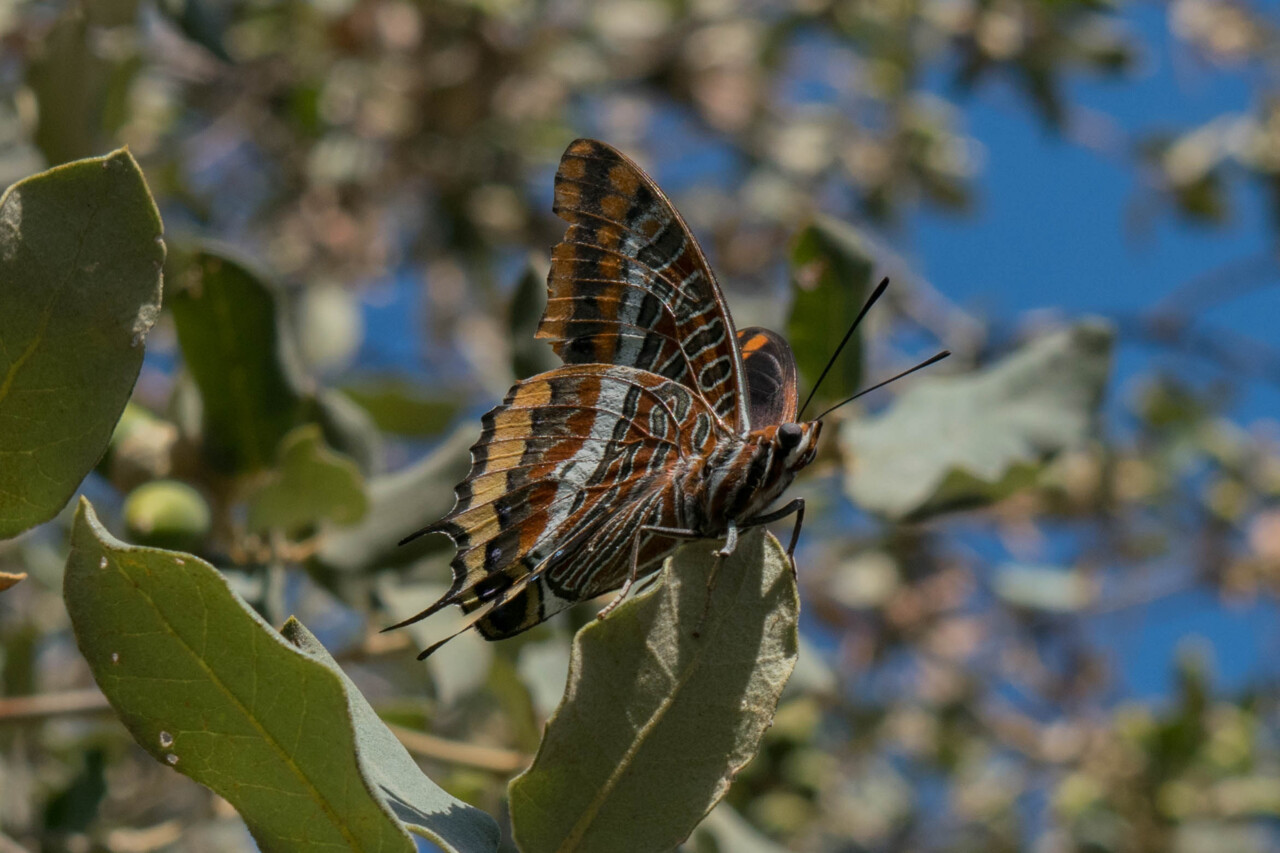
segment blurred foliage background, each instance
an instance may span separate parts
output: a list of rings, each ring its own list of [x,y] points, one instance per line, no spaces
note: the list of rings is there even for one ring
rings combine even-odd
[[[1280,848],[1280,757],[1274,627],[1280,579],[1280,424],[1257,405],[1280,384],[1280,354],[1268,343],[1195,324],[1208,305],[1276,282],[1280,204],[1280,124],[1274,8],[1229,0],[1180,0],[1154,5],[1096,0],[611,0],[604,2],[301,0],[55,0],[0,5],[0,178],[6,184],[39,169],[127,144],[142,165],[163,214],[170,251],[163,315],[109,455],[82,488],[122,538],[189,550],[213,561],[274,625],[298,613],[451,792],[501,816],[506,780],[532,750],[562,688],[568,639],[583,612],[501,645],[464,637],[422,666],[412,661],[419,638],[375,631],[430,602],[447,583],[447,548],[433,537],[399,550],[395,540],[448,510],[481,414],[519,377],[554,364],[532,335],[541,306],[545,254],[564,228],[549,212],[554,164],[571,138],[596,135],[643,161],[672,196],[711,255],[740,326],[760,322],[788,333],[808,382],[833,341],[823,322],[854,311],[869,278],[890,272],[897,283],[827,397],[841,397],[941,343],[957,353],[941,372],[1008,391],[937,412],[962,437],[1006,431],[1021,448],[986,477],[956,473],[980,453],[962,448],[949,460],[932,436],[886,435],[857,410],[796,487],[813,509],[798,558],[808,647],[764,749],[688,846],[692,850],[1264,851]],[[1134,185],[1134,208],[1099,207],[1092,216],[1118,231],[1134,211],[1228,234],[1250,220],[1237,208],[1262,200],[1269,248],[1208,277],[1160,282],[1144,309],[1071,327],[1058,315],[988,316],[943,297],[914,257],[919,216],[945,211],[961,229],[982,205],[981,179],[1011,167],[965,130],[975,100],[991,92],[1047,137],[1112,160]],[[0,850],[252,850],[247,834],[224,802],[148,758],[105,708],[76,649],[59,594],[67,514],[0,548],[0,569],[32,576],[0,597]],[[1247,105],[1180,126],[1123,135],[1072,99],[1082,78],[1132,86],[1168,57],[1247,92]],[[1243,628],[1198,642],[1181,637],[1188,607]],[[1135,691],[1124,675],[1137,666],[1173,669],[1167,691]],[[1264,660],[1222,685],[1214,662],[1258,652]],[[1155,651],[1122,640],[1132,626],[1167,626]],[[1124,356],[1101,396],[1109,328]],[[903,494],[931,464],[943,479]]]

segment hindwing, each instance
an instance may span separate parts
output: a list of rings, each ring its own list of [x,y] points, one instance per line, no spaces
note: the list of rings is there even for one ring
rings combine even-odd
[[[761,327],[748,327],[739,331],[737,336],[745,373],[751,420],[754,430],[796,421],[798,402],[798,374],[794,355],[788,343],[777,333]]]
[[[548,282],[548,304],[537,334],[547,340],[567,364],[604,364],[629,366],[661,375],[693,389],[732,431],[744,435],[751,427],[740,358],[735,342],[735,330],[717,282],[698,243],[668,199],[645,172],[618,151],[599,141],[580,139],[568,146],[556,175],[554,212],[569,223],[564,239],[554,248]]]
[[[501,404],[483,417],[481,437],[471,449],[472,467],[457,489],[454,510],[426,531],[447,533],[456,545],[451,588],[441,600],[403,624],[413,623],[450,604],[459,604],[486,637],[496,639],[524,631],[566,606],[620,586],[629,570],[631,541],[642,524],[668,524],[673,501],[684,499],[672,487],[671,472],[681,458],[704,455],[720,436],[721,426],[699,396],[678,382],[634,368],[589,364],[568,365],[516,383]],[[654,564],[674,544],[655,540],[641,544],[642,564]]]

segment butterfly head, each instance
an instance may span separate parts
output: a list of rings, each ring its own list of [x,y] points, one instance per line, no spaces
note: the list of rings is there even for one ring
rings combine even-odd
[[[810,464],[816,455],[818,439],[822,425],[821,421],[797,423],[783,423],[777,427],[772,440],[783,461],[784,468],[789,472],[794,473]]]

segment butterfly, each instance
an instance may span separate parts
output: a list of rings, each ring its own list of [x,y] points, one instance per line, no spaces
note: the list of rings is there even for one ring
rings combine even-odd
[[[666,196],[640,167],[606,143],[581,138],[568,145],[556,173],[553,210],[569,227],[552,254],[547,305],[535,337],[548,340],[564,366],[519,381],[498,406],[483,416],[481,437],[471,449],[471,471],[455,489],[456,505],[446,517],[410,537],[436,532],[447,534],[456,546],[451,587],[438,602],[388,630],[414,623],[456,603],[469,615],[459,633],[473,625],[489,641],[514,636],[575,603],[620,589],[603,616],[686,539],[725,539],[720,556],[733,553],[740,531],[795,515],[787,554],[793,556],[805,514],[803,497],[769,511],[798,472],[814,460],[823,421],[798,421],[797,361],[785,340],[763,327],[736,329],[722,292],[696,239]],[[421,652],[424,658],[457,633]]]

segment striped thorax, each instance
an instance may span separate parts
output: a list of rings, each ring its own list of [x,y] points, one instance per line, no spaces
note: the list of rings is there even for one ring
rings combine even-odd
[[[789,486],[798,472],[810,464],[816,454],[821,421],[770,426],[742,437],[726,436],[707,457],[689,460],[689,470],[680,472],[678,487],[692,497],[682,502],[681,525],[711,538],[723,537],[731,523],[739,525],[762,514]]]

